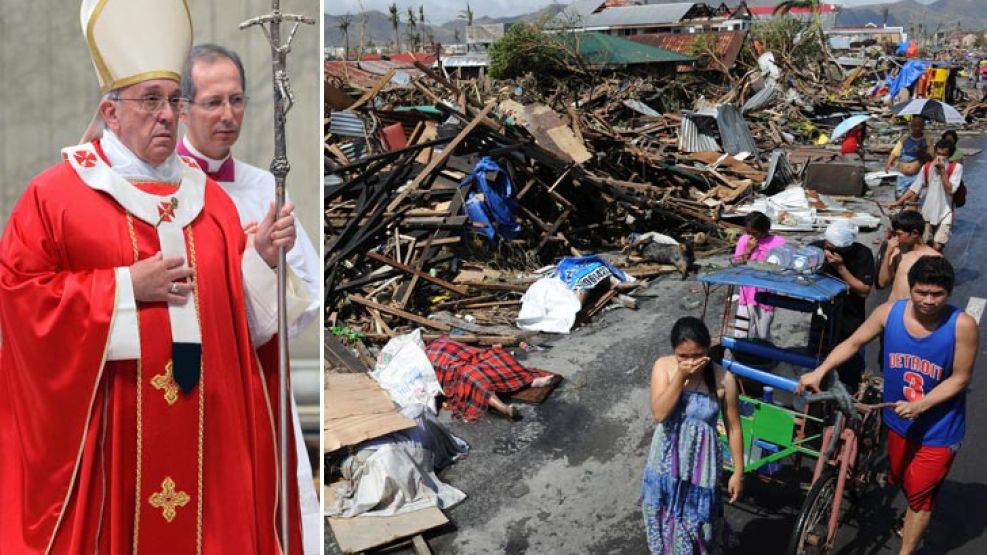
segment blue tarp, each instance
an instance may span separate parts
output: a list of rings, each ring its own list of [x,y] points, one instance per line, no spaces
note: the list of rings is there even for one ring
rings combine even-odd
[[[848,285],[842,281],[822,274],[816,274],[805,276],[791,272],[774,273],[743,266],[738,266],[704,275],[699,277],[699,282],[709,284],[742,286],[753,287],[799,299],[815,302],[826,302],[849,289]]]
[[[592,288],[605,279],[612,275],[622,282],[627,281],[628,277],[622,271],[600,256],[594,255],[581,257],[566,257],[558,264],[556,274],[567,288],[575,290]]]
[[[515,220],[514,213],[517,207],[516,199],[514,199],[511,181],[506,172],[490,157],[483,157],[478,162],[471,173],[464,178],[461,187],[469,183],[475,184],[465,203],[464,208],[471,222],[475,231],[484,235],[491,241],[495,241],[498,235],[509,242],[522,228]],[[495,176],[492,182],[488,181],[488,173],[493,173]]]
[[[903,88],[907,88],[916,82],[929,65],[928,62],[920,60],[910,60],[901,69],[891,86],[889,90],[889,96],[894,99]]]

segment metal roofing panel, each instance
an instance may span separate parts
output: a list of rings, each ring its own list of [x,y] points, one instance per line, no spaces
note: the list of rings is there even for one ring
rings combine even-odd
[[[722,104],[717,109],[717,121],[724,150],[732,154],[737,154],[741,152],[748,152],[757,157],[758,150],[749,128],[736,106],[729,104]]]
[[[580,32],[576,33],[560,33],[556,35],[562,43],[578,49],[579,56],[590,66],[612,66],[657,63],[678,63],[693,62],[692,58],[687,57],[671,51],[609,35],[593,32]]]
[[[759,111],[769,107],[777,102],[783,96],[783,92],[776,86],[772,84],[768,84],[757,93],[748,99],[742,107],[741,112],[743,114]]]
[[[795,171],[789,160],[786,152],[782,149],[775,149],[771,154],[767,175],[762,188],[771,188],[776,184],[774,188],[781,189],[798,182],[799,176]]]
[[[700,40],[715,40],[713,50],[720,62],[728,69],[733,67],[746,39],[747,31],[719,31],[717,32],[695,33],[653,33],[634,35],[626,37],[630,40],[647,44],[686,55],[692,55],[695,43]],[[697,70],[714,71],[723,71],[722,66],[710,64],[702,67],[702,56],[697,56],[697,66],[680,66],[677,71],[684,72]]]
[[[644,26],[650,24],[663,24],[676,23],[682,20],[687,13],[692,9],[695,3],[686,2],[671,4],[657,4],[637,6],[628,6],[608,8],[584,18],[584,25],[589,28],[621,26]]]
[[[467,55],[445,56],[440,59],[443,66],[448,68],[465,67],[487,67],[489,64],[489,57],[485,54],[471,54]]]
[[[708,130],[704,131],[701,127],[700,123],[690,115],[686,115],[681,121],[679,136],[679,142],[678,149],[682,152],[688,153],[709,151],[720,152],[722,150],[715,137]]]
[[[348,111],[333,111],[330,115],[330,134],[337,136],[355,137],[362,138],[366,136],[367,132],[363,121],[356,113]]]

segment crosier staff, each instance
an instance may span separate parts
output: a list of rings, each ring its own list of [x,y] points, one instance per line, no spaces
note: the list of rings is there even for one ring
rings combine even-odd
[[[275,179],[275,214],[279,214],[285,202],[285,178],[290,169],[286,154],[285,128],[286,116],[293,104],[294,100],[286,70],[286,60],[292,40],[301,23],[315,25],[315,19],[306,16],[281,13],[279,0],[272,0],[272,11],[268,14],[249,19],[240,24],[239,28],[243,30],[256,25],[264,31],[271,47],[274,109],[274,144],[275,150],[270,169]],[[278,424],[280,461],[279,468],[280,516],[282,553],[289,554],[288,459],[289,448],[287,438],[289,428],[288,419],[288,361],[286,297],[286,253],[284,247],[279,247],[277,270],[279,407]],[[284,21],[293,23],[287,38],[282,44],[281,37],[281,25]]]

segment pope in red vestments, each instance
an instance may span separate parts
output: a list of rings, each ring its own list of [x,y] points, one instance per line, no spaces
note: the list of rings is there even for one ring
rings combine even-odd
[[[81,18],[104,94],[98,113],[106,128],[101,139],[62,150],[63,161],[41,173],[28,186],[4,227],[0,250],[0,554],[62,553],[279,554],[280,548],[277,431],[277,365],[260,358],[254,346],[267,342],[272,334],[273,265],[279,249],[294,245],[294,225],[290,205],[277,216],[272,211],[253,235],[244,235],[234,202],[193,163],[175,156],[178,114],[186,103],[179,95],[179,71],[190,46],[191,26],[183,0],[84,0]],[[296,482],[290,481],[288,538],[292,555],[302,553]]]
[[[246,243],[233,202],[214,182],[203,179],[203,209],[184,230],[202,334],[201,377],[191,393],[182,393],[168,374],[171,354],[170,325],[166,303],[139,304],[140,356],[137,360],[106,361],[118,291],[114,268],[128,266],[162,250],[153,226],[134,217],[111,196],[84,183],[69,160],[44,171],[30,185],[9,219],[0,244],[0,324],[3,334],[0,371],[0,553],[121,553],[126,551],[174,553],[276,553],[277,458],[274,425],[276,381],[257,360],[249,334],[241,272]],[[97,144],[74,151],[84,163],[106,166]],[[152,194],[172,194],[174,185],[146,183],[138,187]],[[301,547],[300,535],[291,544]]]

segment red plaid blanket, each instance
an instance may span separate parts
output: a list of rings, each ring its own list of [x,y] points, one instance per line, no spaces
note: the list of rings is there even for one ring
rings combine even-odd
[[[488,349],[471,347],[446,337],[440,337],[428,343],[425,348],[454,416],[469,422],[481,417],[488,409],[490,395],[497,393],[510,393],[527,387],[538,377],[551,374],[540,370],[525,368],[510,354],[498,346]]]

